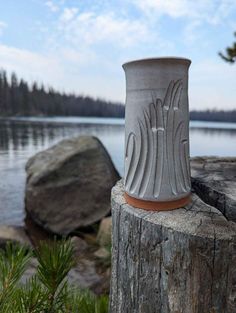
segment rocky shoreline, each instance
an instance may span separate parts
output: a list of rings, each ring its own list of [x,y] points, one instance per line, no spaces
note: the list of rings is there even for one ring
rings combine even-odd
[[[33,249],[42,240],[50,241],[55,238],[70,237],[75,250],[76,266],[68,273],[68,281],[82,288],[88,288],[97,294],[109,293],[110,267],[111,231],[110,202],[110,190],[120,177],[113,164],[109,155],[103,145],[97,138],[89,136],[82,136],[64,140],[54,146],[33,156],[27,163],[26,168],[27,177],[25,193],[25,207],[26,215],[24,227],[8,226],[0,226],[0,245],[3,249],[8,241],[28,246]],[[36,272],[37,262],[33,260],[24,275],[23,281],[32,276]]]

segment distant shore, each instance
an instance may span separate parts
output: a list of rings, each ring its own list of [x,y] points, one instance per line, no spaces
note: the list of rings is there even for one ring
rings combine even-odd
[[[104,120],[104,124],[106,124],[106,121],[111,120],[113,121],[112,124],[116,124],[115,120],[116,121],[118,121],[124,119],[124,116],[120,117],[114,116],[108,116],[104,117],[91,115],[85,116],[79,116],[73,115],[69,116],[57,115],[1,115],[0,113],[0,119],[24,120],[30,120],[32,121],[37,120],[37,121],[45,119],[54,119],[61,120],[65,118],[71,119],[72,123],[74,118],[74,120],[80,119],[80,118],[84,120],[88,119],[88,122],[92,119],[98,118],[100,120]],[[204,122],[235,123],[236,123],[236,110],[228,111],[212,111],[206,110],[208,111],[190,111],[190,121]]]
[[[227,111],[223,110],[203,110],[199,111],[193,110],[191,111],[190,112],[190,120],[194,121],[196,120],[197,121],[216,122],[235,123],[236,123],[236,110],[231,110]]]

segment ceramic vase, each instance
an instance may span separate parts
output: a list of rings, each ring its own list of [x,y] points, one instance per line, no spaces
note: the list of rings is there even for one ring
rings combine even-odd
[[[188,71],[191,61],[184,58],[155,58],[151,59],[144,59],[128,62],[123,65],[126,78],[126,102],[125,125],[125,173],[124,177],[125,195],[127,202],[133,206],[149,210],[167,210],[181,207],[187,204],[190,200],[190,192],[191,188],[190,177],[189,150],[189,119],[188,96]]]

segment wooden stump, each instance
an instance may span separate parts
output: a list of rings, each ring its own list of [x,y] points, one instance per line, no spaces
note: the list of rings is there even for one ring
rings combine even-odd
[[[118,182],[112,191],[112,217],[113,229],[112,270],[110,306],[110,313],[236,313],[236,223],[227,220],[225,216],[217,209],[203,202],[194,192],[192,202],[186,207],[174,211],[156,212],[150,212],[132,207],[127,205],[123,196],[124,192],[122,182]]]
[[[236,157],[196,157],[191,159],[191,166],[192,186],[200,198],[206,203],[216,208],[222,212],[227,219],[236,222]]]

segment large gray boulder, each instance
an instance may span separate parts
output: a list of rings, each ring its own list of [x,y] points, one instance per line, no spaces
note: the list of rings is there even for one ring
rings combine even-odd
[[[112,187],[119,178],[119,175],[114,167],[109,155],[103,145],[97,138],[89,136],[82,136],[80,137],[63,140],[54,146],[30,158],[26,166],[27,177],[25,203],[26,211],[34,221],[48,231],[61,235],[66,235],[81,227],[86,227],[100,220],[110,212],[110,192]]]

